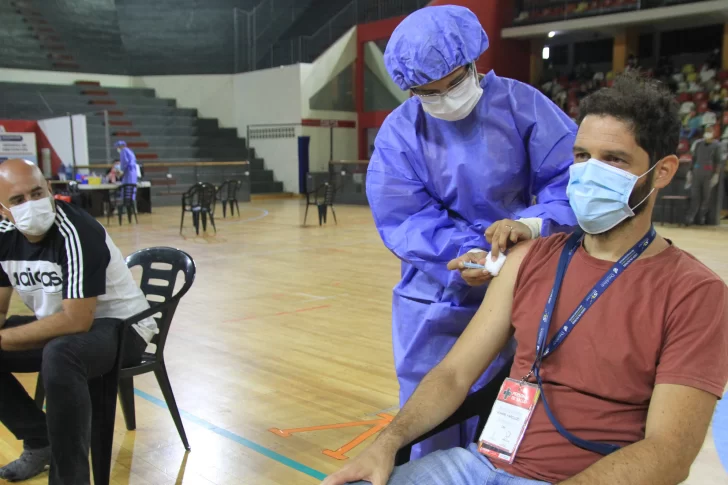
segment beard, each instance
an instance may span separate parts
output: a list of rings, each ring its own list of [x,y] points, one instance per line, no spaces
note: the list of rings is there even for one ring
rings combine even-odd
[[[631,209],[633,207],[634,217],[638,216],[646,210],[648,206],[648,202],[646,199],[650,194],[653,189],[652,185],[654,172],[649,174],[645,181],[641,185],[634,188],[628,202]],[[628,218],[625,222],[633,218]]]
[[[654,172],[651,172],[640,185],[635,186],[628,200],[629,207],[633,210],[634,216],[628,218],[621,222],[611,229],[595,236],[601,239],[608,239],[618,233],[631,224],[634,219],[645,211],[648,207],[649,203],[647,199],[653,189],[653,180]]]

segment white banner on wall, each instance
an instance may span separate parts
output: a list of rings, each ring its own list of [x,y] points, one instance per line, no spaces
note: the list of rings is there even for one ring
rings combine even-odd
[[[72,115],[70,120],[68,116],[41,120],[38,121],[39,126],[63,164],[67,166],[87,166],[89,163],[86,115]]]
[[[0,162],[10,159],[17,158],[25,159],[31,161],[37,165],[38,161],[35,133],[0,133]]]

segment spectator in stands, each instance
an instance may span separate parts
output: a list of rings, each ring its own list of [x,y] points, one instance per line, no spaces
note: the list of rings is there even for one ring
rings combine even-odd
[[[720,89],[716,90],[714,89],[711,96],[708,106],[711,111],[716,112],[720,112],[724,110],[725,104],[724,100],[721,96]]]
[[[576,68],[573,76],[576,81],[584,82],[592,80],[594,74],[592,68],[586,63],[580,63]]]
[[[674,72],[674,68],[672,62],[669,57],[662,55],[664,56],[660,56],[655,74],[657,78],[661,81],[667,78],[671,77]]]
[[[702,116],[699,116],[693,108],[683,120],[682,125],[681,137],[686,139],[691,140],[701,132],[702,126]]]
[[[672,485],[684,481],[703,443],[717,400],[723,394],[728,377],[728,290],[723,280],[694,258],[655,233],[650,221],[659,190],[669,185],[680,163],[674,154],[680,126],[675,99],[652,82],[627,77],[585,99],[581,107],[582,120],[574,148],[575,159],[569,183],[570,202],[584,232],[529,241],[512,250],[500,275],[493,280],[480,309],[452,350],[425,379],[389,427],[351,463],[325,480],[324,485],[339,485],[359,479],[384,485],[390,475],[396,450],[436,426],[453,413],[464,400],[470,386],[514,334],[518,345],[509,385],[534,392],[536,381],[543,402],[536,402],[530,422],[512,427],[513,437],[525,428],[523,440],[511,454],[512,464],[484,457],[476,445],[435,453],[393,471],[389,485],[478,484],[617,484]]]
[[[711,52],[706,61],[707,68],[716,71],[721,69],[722,62],[720,53],[720,49],[716,48]]]
[[[108,373],[116,360],[120,321],[149,308],[144,295],[136,285],[120,252],[111,240],[102,225],[81,209],[53,198],[41,171],[30,161],[12,159],[0,165],[0,212],[8,220],[0,223],[0,420],[25,446],[20,458],[0,469],[0,478],[11,481],[25,480],[37,475],[50,465],[49,485],[90,485],[88,457],[91,433],[91,402],[86,380]],[[131,327],[127,337],[123,362],[128,365],[139,363],[143,352],[157,330],[155,321],[151,318]],[[40,410],[12,373],[41,371],[47,399],[47,415]],[[7,316],[13,288],[35,316]]]
[[[542,74],[542,81],[541,85],[548,81],[552,81],[558,79],[558,73],[555,68],[553,62],[549,62],[547,66],[544,70]]]
[[[690,207],[687,216],[686,222],[689,226],[694,223],[704,226],[707,222],[707,216],[710,210],[713,199],[714,188],[718,185],[721,172],[723,168],[722,144],[714,139],[714,126],[708,126],[705,130],[703,139],[695,142],[691,150],[693,157],[693,166],[691,171],[688,175],[688,183],[691,187]]]
[[[625,69],[626,72],[634,71],[638,71],[642,68],[639,65],[639,63],[638,59],[635,55],[631,54],[630,54],[627,61]]]
[[[479,76],[474,61],[488,48],[488,38],[476,16],[465,7],[447,5],[419,9],[399,24],[388,42],[383,61],[396,85],[415,94],[388,116],[377,136],[367,176],[367,193],[376,226],[386,246],[402,260],[402,279],[393,292],[393,332],[395,363],[400,385],[400,401],[404,404],[429,369],[445,356],[476,311],[492,274],[489,270],[473,269],[461,275],[447,271],[448,261],[467,252],[474,263],[486,263],[486,250],[492,247],[493,258],[508,244],[569,228],[576,223],[564,192],[576,127],[568,117],[534,87],[490,73]],[[452,429],[413,451],[415,456],[440,448],[466,443],[473,439],[476,422]],[[481,386],[500,370],[511,355],[503,355],[475,386]]]

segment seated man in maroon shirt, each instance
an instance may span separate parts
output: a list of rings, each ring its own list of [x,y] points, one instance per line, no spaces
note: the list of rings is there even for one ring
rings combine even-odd
[[[723,280],[694,258],[654,232],[650,221],[659,190],[669,185],[679,165],[676,155],[680,125],[677,106],[670,94],[651,82],[624,75],[611,87],[584,98],[567,193],[582,230],[572,235],[556,235],[518,245],[511,251],[499,276],[493,280],[478,313],[445,359],[429,373],[393,422],[368,449],[323,484],[340,485],[349,482],[398,485],[403,484],[533,484],[538,483],[675,485],[685,480],[705,438],[717,400],[723,395],[728,377],[728,291]],[[470,387],[513,336],[518,344],[511,374],[488,421],[480,446],[436,452],[392,471],[397,449],[440,424],[460,406]],[[519,390],[541,391],[533,406],[530,421],[504,403]],[[502,424],[513,433],[501,436],[496,431]],[[462,259],[451,262],[451,269],[462,268]]]

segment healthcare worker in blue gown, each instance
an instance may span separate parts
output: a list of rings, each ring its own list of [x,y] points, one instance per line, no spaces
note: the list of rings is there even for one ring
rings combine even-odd
[[[455,6],[426,7],[410,15],[394,30],[383,57],[388,71],[397,86],[414,94],[388,116],[378,134],[367,174],[367,194],[377,228],[386,246],[401,260],[401,281],[393,291],[393,343],[396,371],[400,385],[400,405],[407,400],[426,373],[446,355],[475,313],[484,296],[489,275],[480,270],[449,271],[464,260],[484,262],[486,253],[470,251],[502,249],[518,241],[569,229],[577,224],[565,193],[577,126],[556,106],[532,86],[498,76],[492,71],[482,76],[476,72],[474,61],[488,48],[488,39],[476,16],[467,8]],[[474,439],[476,421],[444,432],[412,450],[414,459],[435,450],[466,445]],[[513,354],[500,356],[473,388],[479,388],[500,371]]]
[[[119,169],[123,174],[121,181],[122,184],[137,184],[139,176],[139,169],[136,157],[134,153],[127,145],[125,141],[119,141],[114,144],[120,157],[119,160]],[[136,200],[136,188],[133,189],[133,200]]]

